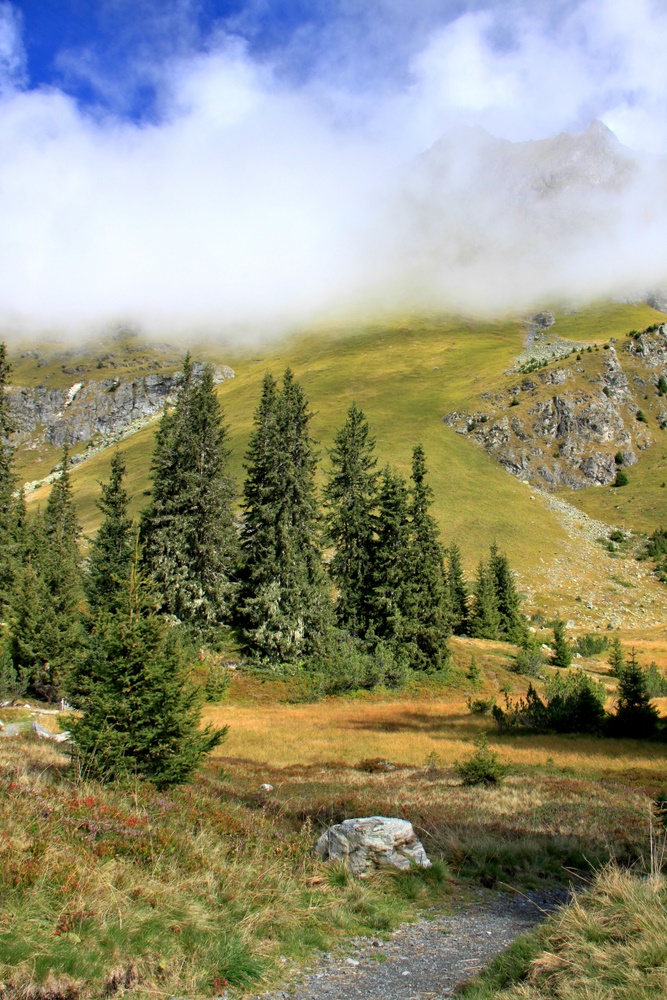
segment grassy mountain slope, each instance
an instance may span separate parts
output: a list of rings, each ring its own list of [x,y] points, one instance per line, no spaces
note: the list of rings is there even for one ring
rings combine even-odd
[[[504,374],[524,347],[526,329],[519,318],[487,323],[463,319],[410,317],[388,324],[355,329],[328,330],[264,346],[255,356],[222,344],[191,348],[194,357],[232,366],[237,376],[217,389],[230,427],[233,475],[242,482],[244,455],[264,372],[279,376],[289,365],[304,384],[314,412],[313,429],[326,468],[326,450],[353,399],[365,410],[377,439],[380,462],[391,461],[408,474],[411,450],[418,441],[425,445],[443,541],[458,540],[470,571],[491,542],[497,538],[519,570],[520,584],[544,607],[558,585],[543,569],[573,550],[572,538],[562,520],[528,486],[511,476],[480,448],[443,423],[444,413],[471,407],[480,394],[508,381]],[[667,495],[661,487],[665,460],[659,439],[632,470],[632,492],[592,488],[562,494],[568,502],[603,520],[646,531],[655,528]],[[631,328],[643,328],[661,317],[652,308],[625,304],[603,304],[575,314],[559,314],[556,331],[561,338],[602,343],[613,335],[620,341]],[[109,449],[75,468],[73,481],[85,534],[91,535],[97,527],[98,482],[108,475]],[[155,422],[123,441],[135,513],[145,501]],[[147,369],[172,370],[179,353],[173,346],[135,348],[136,370],[124,360],[124,371],[113,370],[118,377]],[[46,367],[17,367],[15,381],[23,384],[48,377],[62,381],[62,363],[48,357]],[[575,600],[593,584],[583,574],[562,612],[569,616],[576,611]],[[105,344],[88,350],[87,373],[68,378],[95,378],[97,370],[89,356],[104,357]],[[46,459],[40,466],[23,464],[25,479],[34,479],[49,469]],[[48,486],[31,493],[30,503],[43,503]]]

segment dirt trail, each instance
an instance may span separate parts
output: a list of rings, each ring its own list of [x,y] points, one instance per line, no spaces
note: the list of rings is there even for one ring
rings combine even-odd
[[[513,940],[546,918],[547,913],[567,900],[567,890],[556,890],[550,894],[534,892],[522,897],[479,891],[476,901],[451,914],[439,915],[400,927],[387,941],[369,938],[353,939],[346,954],[324,954],[312,968],[305,970],[284,990],[266,993],[251,1000],[351,1000],[358,997],[364,1000],[438,1000],[452,996],[457,985],[479,973],[490,960],[510,945]]]

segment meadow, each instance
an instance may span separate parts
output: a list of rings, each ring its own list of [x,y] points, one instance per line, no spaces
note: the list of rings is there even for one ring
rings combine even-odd
[[[383,936],[431,906],[437,913],[463,903],[475,885],[505,892],[580,880],[612,859],[626,867],[648,854],[650,803],[663,790],[667,748],[664,744],[551,735],[499,735],[490,717],[470,714],[467,698],[525,691],[526,680],[510,671],[513,648],[503,644],[455,639],[449,674],[413,682],[404,689],[303,702],[290,679],[267,679],[238,670],[223,702],[205,707],[205,719],[231,727],[226,741],[189,785],[162,793],[137,780],[105,788],[68,769],[66,755],[30,736],[0,741],[0,972],[7,1000],[85,1000],[130,990],[136,998],[241,996],[284,982],[318,951],[342,946],[353,935]],[[362,883],[338,866],[324,867],[311,853],[322,829],[351,816],[380,814],[409,818],[436,865],[429,873],[381,873]],[[473,750],[472,740],[483,730],[511,772],[500,787],[463,787],[453,765]],[[608,680],[610,702],[615,688],[602,656],[582,661],[587,670]],[[667,654],[665,640],[648,633],[644,640],[661,661]],[[27,709],[3,709],[3,719],[27,717]],[[53,730],[57,716],[35,716]]]

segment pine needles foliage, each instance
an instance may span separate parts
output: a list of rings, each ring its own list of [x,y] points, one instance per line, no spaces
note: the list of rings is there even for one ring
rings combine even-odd
[[[151,780],[159,787],[183,783],[203,758],[224,739],[226,729],[200,728],[201,692],[191,683],[180,639],[180,628],[169,625],[164,616],[158,613],[158,596],[150,580],[140,572],[136,554],[130,574],[117,596],[115,611],[101,604],[92,619],[88,649],[73,671],[69,687],[71,703],[83,713],[70,724],[73,740],[73,760],[80,775],[107,781],[137,776]]]
[[[234,489],[226,470],[228,454],[223,414],[215,392],[212,368],[207,364],[196,378],[193,364],[188,354],[184,361],[182,379],[175,406],[163,415],[156,437],[151,469],[153,483],[150,502],[142,515],[140,530],[143,566],[155,583],[160,600],[160,609],[184,623],[194,634],[206,637],[231,620],[237,547],[233,518]]]
[[[246,475],[243,498],[244,519],[241,534],[242,583],[238,614],[242,637],[250,653],[258,659],[273,665],[297,661],[312,654],[326,643],[334,622],[332,601],[322,561],[320,537],[321,522],[314,481],[317,459],[310,431],[311,412],[302,388],[287,369],[279,392],[271,374],[265,376],[246,458]]]

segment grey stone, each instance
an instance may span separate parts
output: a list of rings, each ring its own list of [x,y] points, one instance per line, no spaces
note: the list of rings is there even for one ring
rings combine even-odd
[[[362,876],[381,865],[389,865],[401,870],[408,870],[414,865],[428,869],[431,864],[421,843],[417,837],[410,822],[396,818],[375,816],[371,817],[347,819],[343,823],[332,826],[319,838],[315,846],[315,852],[325,861],[343,861],[356,874]]]

